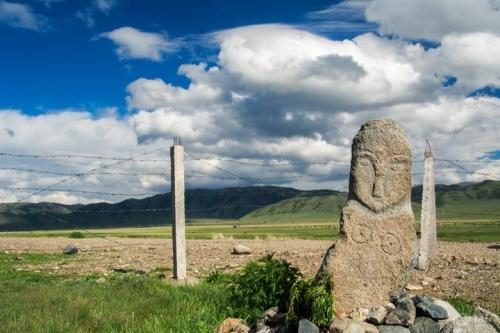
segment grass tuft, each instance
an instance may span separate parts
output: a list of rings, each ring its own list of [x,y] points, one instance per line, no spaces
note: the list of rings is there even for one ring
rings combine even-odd
[[[291,327],[297,327],[300,319],[305,318],[309,320],[320,327],[327,327],[330,323],[333,317],[333,298],[331,280],[328,274],[324,273],[316,278],[299,278],[293,286],[291,291],[290,306],[288,311],[287,324]]]
[[[467,299],[460,297],[455,296],[455,297],[446,298],[445,300],[449,303],[463,316],[471,316],[474,312],[474,303],[471,301]]]

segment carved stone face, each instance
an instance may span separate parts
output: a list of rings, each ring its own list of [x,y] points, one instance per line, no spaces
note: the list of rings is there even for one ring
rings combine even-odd
[[[358,200],[373,211],[380,211],[393,206],[409,198],[411,186],[411,155],[408,143],[402,131],[395,122],[379,121],[373,121],[364,126],[354,139],[351,168],[351,190]]]

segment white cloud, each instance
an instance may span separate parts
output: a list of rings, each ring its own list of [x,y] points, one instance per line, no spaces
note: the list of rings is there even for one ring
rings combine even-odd
[[[177,43],[168,39],[166,35],[158,33],[144,32],[131,27],[122,27],[100,35],[111,40],[117,45],[116,53],[120,59],[147,59],[155,61],[162,61],[165,55],[173,51],[177,48]]]
[[[346,188],[351,140],[362,123],[370,119],[389,117],[398,120],[405,127],[417,158],[422,158],[426,138],[430,140],[437,158],[472,160],[485,157],[488,152],[500,150],[500,99],[495,97],[466,97],[469,93],[486,85],[496,86],[500,84],[497,72],[500,38],[498,34],[481,32],[446,35],[438,47],[426,48],[419,44],[368,34],[359,35],[351,40],[336,41],[285,25],[260,25],[228,30],[212,35],[219,48],[215,62],[181,65],[178,72],[191,81],[186,88],[155,78],[139,78],[128,85],[126,98],[130,113],[123,118],[116,118],[116,108],[103,108],[96,117],[87,112],[68,111],[29,117],[18,110],[0,110],[0,124],[16,133],[13,137],[6,131],[0,131],[0,151],[33,153],[38,152],[59,152],[114,156],[128,156],[169,143],[174,136],[181,136],[188,153],[208,159],[207,164],[194,160],[186,161],[187,187],[218,187],[249,184],[241,179],[212,179],[204,176],[231,177],[215,168],[220,167],[261,184],[275,184],[305,188]],[[68,186],[93,191],[134,193],[148,191],[168,191],[169,176],[116,177],[97,175],[70,182]],[[471,175],[446,162],[437,162],[437,182],[476,181],[489,178],[500,179],[500,161],[468,165],[479,172]],[[55,182],[58,177],[1,171],[0,188],[45,186]],[[49,160],[34,160],[36,168],[79,172],[101,165],[99,161]],[[123,164],[116,170],[141,173],[167,172],[169,163],[148,163]],[[222,161],[229,158],[251,163],[308,162],[273,168],[267,168]],[[27,194],[3,190],[0,200],[11,200]],[[441,81],[449,75],[459,78],[454,86],[444,87]],[[2,165],[34,167],[27,162],[11,159]],[[136,53],[161,58],[163,54],[140,48]],[[67,193],[57,199],[68,203],[78,199]],[[81,200],[111,199],[95,195],[81,195]],[[327,161],[339,162],[326,165],[312,165],[306,163]],[[422,172],[422,164],[416,162],[414,172]],[[414,182],[421,182],[420,175],[415,175]]]
[[[96,118],[89,112],[70,110],[35,116],[28,116],[17,110],[0,110],[0,123],[16,132],[16,136],[11,136],[4,131],[0,131],[0,151],[9,153],[46,155],[57,154],[68,154],[128,157],[152,150],[160,146],[169,146],[164,140],[158,140],[152,144],[138,144],[136,134],[127,119],[119,119],[112,115],[106,115]],[[77,177],[55,188],[62,189],[120,193],[167,192],[167,177],[160,177],[144,176],[108,175],[93,175],[82,177]],[[21,158],[1,156],[1,168],[14,168],[44,170],[66,173],[80,173],[117,161],[73,158],[69,159]],[[55,183],[68,177],[8,170],[0,170],[0,186],[3,190],[0,194],[0,201],[14,201],[28,196],[34,190],[23,190],[9,191],[8,188],[41,188]],[[30,202],[53,201],[70,204],[78,202],[85,203],[99,201],[121,200],[127,197],[59,192],[44,192],[31,198]],[[168,162],[128,162],[105,171],[127,173],[159,173],[168,172]],[[159,152],[142,157],[148,159],[165,159],[168,155],[168,148]]]
[[[114,0],[95,0],[95,6],[101,11],[107,14],[109,13],[112,8],[112,7],[116,5],[116,1]]]
[[[82,21],[89,28],[94,26],[95,22],[95,18],[98,13],[102,13],[106,15],[110,14],[112,8],[116,5],[118,1],[114,0],[94,0],[89,6],[83,9],[76,11],[76,17]],[[48,0],[51,1],[59,1],[57,0]]]
[[[366,9],[366,17],[368,21],[377,22],[380,26],[380,32],[384,34],[391,34],[412,39],[425,39],[438,42],[445,36],[451,34],[458,34],[474,32],[481,32],[500,33],[500,0],[438,0],[373,0]]]
[[[130,84],[128,100],[129,108],[142,110],[133,125],[140,137],[151,139],[186,134],[186,143],[192,151],[208,156],[212,154],[259,160],[276,159],[298,161],[336,160],[344,162],[348,160],[351,140],[361,124],[368,119],[388,117],[400,120],[407,129],[417,155],[421,157],[426,137],[433,142],[441,157],[474,159],[483,156],[488,151],[498,150],[499,137],[496,130],[500,125],[500,101],[495,97],[467,98],[467,94],[486,85],[496,85],[498,78],[495,73],[498,36],[484,33],[447,36],[440,47],[427,49],[418,44],[364,34],[351,40],[337,41],[282,25],[261,25],[222,31],[215,36],[220,48],[217,65],[210,67],[204,65],[183,65],[179,72],[186,75],[191,81],[189,88],[176,87],[159,79],[140,79]],[[439,176],[438,180],[467,179],[471,177],[448,169]],[[319,178],[283,184],[313,187],[326,181]],[[459,78],[454,87],[445,87],[440,83],[447,74]],[[311,173],[312,167],[291,169],[292,174]],[[231,165],[248,177],[259,173]],[[335,169],[339,173],[347,173],[346,166]],[[480,53],[474,55],[474,49],[481,49]]]
[[[49,29],[48,19],[41,15],[34,13],[32,9],[29,5],[25,4],[16,3],[5,1],[0,1],[0,21],[12,27],[32,30],[39,31],[44,31]]]

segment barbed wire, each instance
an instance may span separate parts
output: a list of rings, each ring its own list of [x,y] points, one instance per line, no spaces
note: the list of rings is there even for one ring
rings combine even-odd
[[[88,170],[87,172],[66,178],[53,184],[40,189],[23,198],[17,200],[17,202],[21,202],[26,200],[36,195],[54,187],[62,184],[72,179],[82,177],[93,173],[94,172],[108,168],[126,163],[133,160],[135,158],[147,155],[163,150],[169,147],[161,147],[156,149],[146,152],[132,156],[125,160],[120,160],[113,163],[108,164]]]
[[[43,189],[44,191],[51,192],[69,192],[73,193],[94,194],[101,195],[116,196],[120,196],[139,197],[149,195],[154,195],[161,194],[156,192],[134,193],[117,193],[109,192],[89,191],[85,190],[65,189],[57,189],[52,188],[48,189]],[[17,191],[39,191],[43,188],[23,187],[18,187],[16,188],[8,188],[8,190]]]
[[[351,164],[348,162],[331,161],[319,162],[280,162],[274,163],[266,162],[262,163],[254,162],[249,162],[232,159],[215,157],[210,158],[197,158],[186,160],[187,161],[197,161],[204,160],[204,161],[208,160],[210,161],[215,160],[224,162],[228,162],[236,164],[253,166],[268,167],[294,166],[295,165],[344,165],[346,166]]]
[[[485,159],[475,160],[469,160],[453,159],[435,158],[433,158],[437,161],[449,162],[464,163],[487,163],[500,162],[500,160],[489,160]]]
[[[12,153],[0,152],[0,156],[12,157],[21,158],[47,159],[73,158],[82,159],[93,159],[104,160],[125,161],[129,161],[129,158],[115,157],[92,155],[67,154],[42,155],[32,154],[18,154]],[[163,162],[170,161],[170,159],[134,159],[133,162]]]
[[[202,163],[212,167],[224,173],[238,178],[251,184],[253,183],[252,181],[244,177],[227,170],[224,169],[218,166],[216,166],[201,159],[195,156],[188,151],[186,149],[186,154],[196,160]]]
[[[83,173],[68,173],[55,171],[51,171],[34,169],[24,168],[4,167],[0,167],[0,170],[11,171],[27,172],[34,173],[48,174],[60,176],[79,176]],[[95,172],[91,175],[111,175],[134,176],[170,176],[170,173],[138,173],[116,172]]]

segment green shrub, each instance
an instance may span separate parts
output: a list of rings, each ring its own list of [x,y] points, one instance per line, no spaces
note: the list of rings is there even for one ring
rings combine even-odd
[[[470,316],[473,314],[474,310],[474,305],[472,301],[465,299],[461,297],[452,297],[444,299],[449,303],[463,316]]]
[[[210,284],[219,284],[228,285],[233,282],[234,278],[234,275],[232,274],[223,273],[222,271],[218,269],[213,269],[209,274],[209,275],[204,278],[204,281]]]
[[[235,274],[229,286],[229,290],[235,307],[241,313],[237,313],[249,322],[252,322],[261,315],[263,311],[273,306],[277,306],[284,311],[288,308],[290,296],[290,291],[297,279],[301,276],[299,270],[286,261],[279,259],[274,259],[272,255],[267,255],[257,260],[247,263],[241,271]]]
[[[69,238],[76,238],[80,239],[81,238],[85,238],[85,236],[82,232],[78,231],[76,231],[72,232],[69,236]]]
[[[315,278],[301,278],[296,281],[292,288],[291,292],[290,305],[287,318],[287,324],[291,327],[297,327],[299,319],[306,318],[320,327],[324,327],[328,326],[333,317],[333,301],[331,278],[325,273]]]

